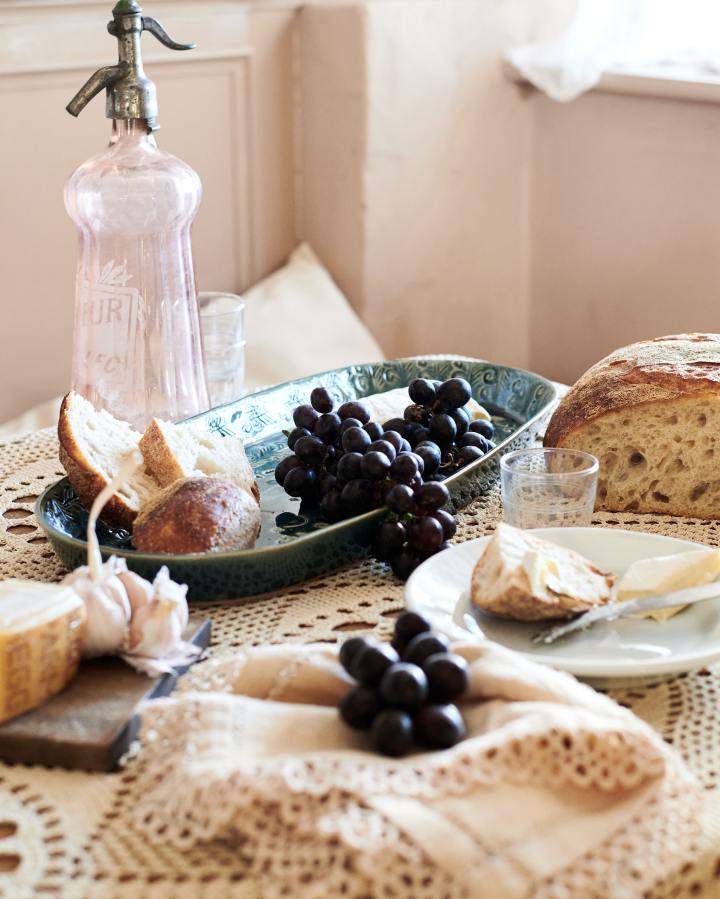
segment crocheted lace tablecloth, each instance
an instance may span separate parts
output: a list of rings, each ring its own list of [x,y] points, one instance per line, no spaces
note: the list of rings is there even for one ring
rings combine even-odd
[[[150,844],[132,825],[132,810],[137,798],[138,759],[130,758],[124,770],[111,776],[0,764],[0,896],[15,899],[34,896],[169,899],[261,896],[260,885],[249,880],[237,848],[219,843],[181,852],[163,844]],[[236,603],[209,604],[195,607],[195,613],[213,619],[212,655],[218,657],[250,644],[322,641],[335,642],[354,632],[369,632],[385,640],[403,604],[403,587],[382,564],[368,561],[275,594]],[[651,687],[613,692],[614,698],[656,728],[677,749],[706,790],[701,842],[696,860],[687,862],[674,876],[643,895],[649,899],[677,897],[720,897],[720,666]],[[43,488],[64,474],[57,460],[57,446],[53,432],[48,429],[0,444],[0,576],[56,581],[65,573],[33,518],[33,502]],[[720,522],[637,515],[597,514],[593,523],[665,534],[720,546]],[[499,494],[494,491],[460,512],[458,542],[491,533],[500,514]]]

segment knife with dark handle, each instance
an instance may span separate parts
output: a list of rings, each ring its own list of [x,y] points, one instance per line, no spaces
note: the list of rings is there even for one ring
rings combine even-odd
[[[572,633],[586,629],[599,622],[610,621],[620,617],[626,617],[676,606],[684,606],[720,597],[720,583],[715,583],[688,588],[675,592],[621,602],[612,602],[605,605],[595,607],[569,622],[551,627],[534,635],[531,641],[536,644],[551,644]]]

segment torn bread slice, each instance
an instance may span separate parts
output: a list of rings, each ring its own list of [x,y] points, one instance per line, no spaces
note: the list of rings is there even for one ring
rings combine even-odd
[[[579,554],[504,523],[500,523],[495,533],[488,542],[474,569],[471,582],[471,597],[473,604],[486,611],[499,616],[523,620],[534,620],[571,617],[597,605],[605,604],[612,599],[614,576],[599,569]]]
[[[242,438],[236,435],[225,436],[209,432],[205,423],[173,424],[154,418],[139,443],[147,469],[163,488],[182,478],[195,478],[201,476],[219,476],[231,481],[248,492],[259,502],[259,490],[251,467],[246,455]]]
[[[87,399],[72,391],[63,399],[58,424],[59,456],[71,484],[84,506],[89,509],[95,499],[118,471],[122,458],[137,447],[140,436],[128,423],[119,420],[104,410],[97,410]],[[117,491],[104,508],[101,517],[109,524],[131,530],[133,521],[140,508],[160,490],[160,485],[146,472],[140,469],[126,485]]]

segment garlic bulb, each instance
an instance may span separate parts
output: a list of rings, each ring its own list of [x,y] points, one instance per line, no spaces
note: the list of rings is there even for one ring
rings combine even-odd
[[[103,563],[95,528],[102,507],[143,462],[138,452],[133,450],[123,461],[117,474],[96,498],[91,509],[87,526],[88,564],[69,574],[62,582],[72,587],[84,601],[87,613],[86,637],[82,653],[87,657],[120,652],[127,663],[151,676],[174,671],[176,666],[187,665],[196,660],[201,649],[184,641],[182,635],[188,623],[187,586],[178,584],[171,580],[168,568],[164,565],[157,574],[152,584],[134,572],[129,571],[125,559],[113,556]]]
[[[153,595],[149,602],[133,614],[126,640],[126,650],[138,655],[158,658],[170,654],[182,641],[182,634],[188,622],[188,610],[185,596],[187,589],[186,585],[181,586],[171,581],[167,567],[163,566],[152,584]]]
[[[93,579],[89,565],[78,568],[63,580],[63,584],[71,586],[84,602],[87,614],[83,653],[86,658],[120,651],[123,647],[131,615],[131,608],[126,589],[121,579],[123,570],[127,571],[125,561],[112,556],[105,564],[101,565],[97,580]]]

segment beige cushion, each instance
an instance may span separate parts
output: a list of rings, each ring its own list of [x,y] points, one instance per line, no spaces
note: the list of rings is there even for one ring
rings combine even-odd
[[[381,348],[354,311],[308,244],[303,243],[292,254],[286,266],[266,278],[246,293],[245,325],[247,341],[246,354],[246,389],[250,390],[350,364],[380,361],[384,357]]]
[[[381,348],[359,318],[307,243],[302,243],[292,254],[286,265],[258,283],[245,294],[246,366],[246,392],[325,370],[356,363],[380,361],[383,357]],[[0,439],[40,428],[53,426],[57,423],[61,400],[59,396],[35,407],[0,426]]]

